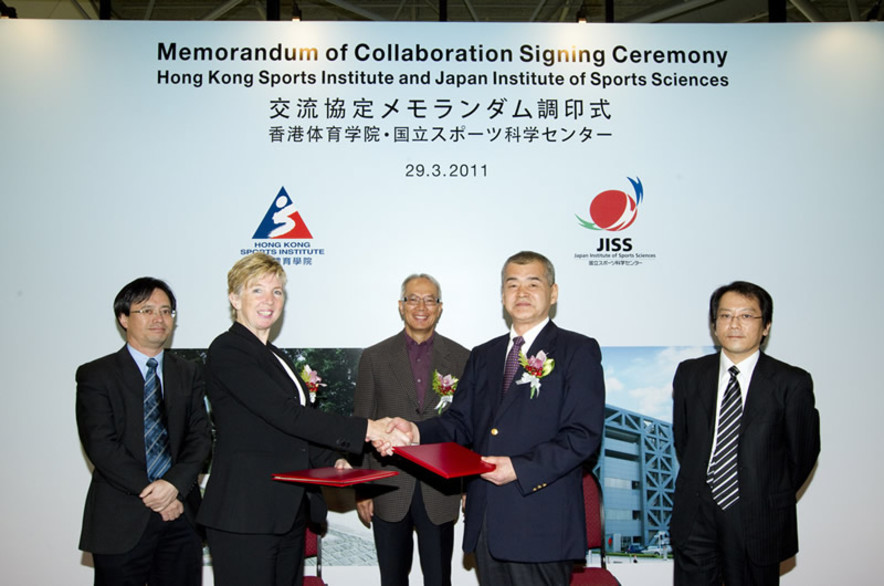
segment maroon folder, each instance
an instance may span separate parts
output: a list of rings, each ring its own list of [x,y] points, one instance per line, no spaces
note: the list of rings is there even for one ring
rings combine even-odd
[[[300,483],[325,485],[335,487],[344,487],[398,475],[398,471],[382,471],[363,469],[337,469],[333,467],[324,467],[273,474],[272,478],[276,480]]]
[[[454,442],[398,447],[392,448],[395,453],[447,479],[485,473],[495,469],[494,465],[483,462],[480,455]]]

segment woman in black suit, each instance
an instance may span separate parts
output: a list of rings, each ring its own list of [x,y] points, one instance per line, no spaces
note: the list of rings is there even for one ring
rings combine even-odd
[[[346,465],[331,449],[354,453],[361,452],[365,441],[385,437],[386,420],[375,421],[326,413],[310,408],[305,387],[298,379],[293,363],[269,341],[270,330],[279,318],[284,306],[286,275],[281,265],[271,256],[258,252],[240,259],[228,273],[229,300],[236,316],[231,329],[217,337],[209,347],[206,370],[207,390],[217,435],[211,473],[197,521],[206,527],[216,586],[300,586],[303,574],[304,531],[307,517],[324,518],[325,506],[319,493],[305,492],[303,485],[274,481],[271,474],[317,466]]]

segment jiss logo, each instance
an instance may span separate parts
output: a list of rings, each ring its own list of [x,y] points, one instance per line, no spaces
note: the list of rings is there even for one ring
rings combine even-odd
[[[599,245],[595,252],[627,252],[632,250],[632,238],[603,238],[599,240]]]
[[[591,230],[615,232],[624,230],[633,224],[637,217],[638,206],[643,201],[643,188],[640,179],[627,178],[633,186],[634,196],[628,194],[620,190],[607,190],[597,194],[590,203],[589,214],[592,221],[588,221],[576,216],[581,226]],[[601,238],[596,252],[630,252],[633,246],[631,238]]]

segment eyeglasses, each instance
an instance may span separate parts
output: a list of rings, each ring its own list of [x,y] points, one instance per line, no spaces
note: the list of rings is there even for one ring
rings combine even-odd
[[[139,314],[148,318],[152,318],[157,315],[158,315],[164,318],[174,318],[176,315],[176,311],[166,307],[157,309],[152,307],[148,307],[136,310],[130,310],[129,314]]]
[[[402,298],[401,301],[410,307],[416,307],[422,304],[429,309],[433,309],[442,300],[429,296],[421,298],[415,295],[411,296]]]
[[[762,319],[762,316],[745,313],[741,314],[735,314],[728,312],[722,312],[717,315],[717,321],[730,323],[733,320],[742,325],[751,322],[751,320]]]

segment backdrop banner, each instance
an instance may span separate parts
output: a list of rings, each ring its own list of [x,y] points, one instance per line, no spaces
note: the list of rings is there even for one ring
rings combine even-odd
[[[93,572],[76,546],[91,466],[80,448],[74,417],[74,372],[77,365],[118,349],[124,342],[110,306],[118,289],[136,276],[151,275],[168,280],[180,302],[172,348],[202,350],[230,323],[225,273],[238,258],[255,250],[277,255],[288,272],[287,305],[275,342],[279,347],[357,352],[402,328],[395,304],[402,278],[426,271],[441,281],[445,308],[439,331],[469,347],[506,331],[500,296],[500,270],[505,257],[524,248],[541,251],[555,263],[560,294],[554,317],[558,325],[596,337],[607,352],[608,403],[662,421],[671,421],[671,381],[677,361],[710,351],[707,304],[713,288],[739,278],[759,283],[772,293],[776,306],[768,353],[812,372],[823,426],[823,450],[817,471],[799,503],[801,551],[782,579],[784,584],[867,583],[876,564],[864,549],[875,542],[877,525],[866,510],[883,478],[875,449],[884,439],[878,421],[884,402],[876,366],[874,312],[882,286],[881,191],[884,24],[682,25],[211,22],[113,22],[0,20],[0,172],[4,205],[0,247],[4,272],[3,408],[0,412],[0,443],[7,472],[1,500],[3,581],[13,584],[90,584]],[[625,585],[671,582],[671,562],[623,559],[613,570]],[[327,582],[372,584],[377,572],[326,563]],[[351,511],[332,515],[331,525],[372,540]],[[475,572],[456,547],[455,583],[476,584]]]

